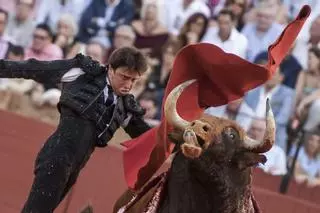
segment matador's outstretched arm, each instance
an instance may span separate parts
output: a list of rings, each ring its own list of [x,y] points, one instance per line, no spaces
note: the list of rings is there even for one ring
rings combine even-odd
[[[53,82],[58,83],[61,79],[64,74],[73,68],[80,68],[86,73],[94,75],[99,73],[103,67],[97,62],[88,57],[81,54],[77,54],[74,58],[70,59],[62,60],[44,61],[40,61],[35,59],[30,59],[23,61],[18,61],[0,60],[0,78],[18,78],[31,79],[41,83],[48,82]]]

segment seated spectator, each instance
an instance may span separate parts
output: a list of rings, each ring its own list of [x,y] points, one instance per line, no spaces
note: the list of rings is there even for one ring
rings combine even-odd
[[[295,166],[294,173],[295,180],[299,183],[301,183],[306,182],[308,186],[312,187],[320,185],[320,161],[319,157],[320,143],[320,134],[317,132],[310,132],[308,136],[307,134],[306,141],[303,146],[299,151],[299,152]],[[290,162],[296,151],[296,148],[292,148],[294,149],[291,149],[290,158]]]
[[[171,1],[166,1],[164,6],[166,13],[163,22],[170,33],[176,36],[178,35],[182,28],[190,17],[196,13],[200,13],[204,15],[207,20],[210,16],[210,10],[206,3],[202,0],[183,0],[175,1],[169,0]]]
[[[37,11],[35,18],[36,16],[36,24],[40,24],[44,23],[48,25],[52,31],[52,32],[56,33],[56,27],[58,22],[61,15],[61,14],[65,14],[67,13],[74,17],[75,21],[78,23],[79,19],[87,5],[88,0],[52,0],[48,1],[46,0],[42,0],[39,5]]]
[[[276,11],[273,10],[266,4],[262,2],[257,5],[257,13],[255,21],[251,23],[247,23],[242,30],[242,32],[247,38],[250,43],[248,47],[247,55],[247,59],[252,62],[256,57],[260,53],[267,50],[270,45],[279,37],[282,32],[283,28],[280,24],[276,23],[275,19],[276,15]]]
[[[264,154],[267,158],[267,162],[264,164],[260,164],[259,167],[264,170],[264,172],[268,173],[272,175],[284,175],[287,173],[287,169],[286,156],[284,150],[275,144],[274,144],[272,148],[269,151]],[[261,119],[253,119],[251,126],[248,131],[248,136],[255,140],[262,141],[264,137],[266,127],[266,123],[265,120]]]
[[[8,21],[8,15],[7,11],[4,10],[0,8],[0,59],[6,59],[8,54],[8,52],[9,46],[12,44],[9,42],[9,38],[5,36],[5,31]]]
[[[236,121],[246,132],[250,128],[252,121],[253,116],[254,118],[254,111],[242,100],[244,99],[239,99],[234,101],[229,103],[229,104],[217,107],[210,107],[205,110],[205,113],[215,116],[230,119]]]
[[[44,24],[41,24],[37,25],[33,33],[33,38],[32,43],[30,47],[26,49],[25,59],[34,58],[40,60],[54,60],[61,59],[63,58],[63,54],[61,48],[56,45],[52,43],[53,34],[48,25]]]
[[[247,93],[244,99],[245,101],[254,112],[256,117],[263,119],[265,118],[266,106],[266,99],[269,98],[272,109],[275,117],[276,125],[276,139],[275,143],[284,150],[286,150],[287,144],[287,125],[293,109],[294,99],[294,93],[293,89],[281,84],[283,79],[283,75],[279,69],[277,69],[272,78],[266,82],[263,86],[258,87],[252,90]],[[264,62],[260,62],[261,64],[266,63]]]
[[[231,10],[235,17],[235,26],[238,31],[241,31],[244,26],[245,22],[244,21],[244,15],[246,11],[247,5],[247,1],[245,0],[226,0],[225,4],[225,8]]]
[[[131,89],[131,94],[135,96],[136,99],[139,99],[140,95],[144,93],[145,91],[149,89],[148,85],[148,81],[151,71],[151,69],[147,69],[149,70],[147,71],[137,80],[133,86],[132,91]]]
[[[149,81],[150,84],[154,84],[151,86],[159,90],[165,89],[166,86],[171,72],[172,71],[174,59],[176,55],[179,50],[180,46],[178,42],[171,39],[169,39],[164,45],[162,48],[162,53],[161,62],[158,66],[154,67],[154,69],[150,76]]]
[[[302,67],[297,59],[292,53],[294,46],[293,46],[288,53],[281,63],[280,66],[281,71],[284,76],[284,78],[282,82],[282,84],[287,86],[293,89],[295,89],[298,77],[302,69]],[[260,61],[264,60],[267,61],[268,59],[268,53],[269,52],[265,51],[258,54],[254,61]]]
[[[319,16],[314,19],[314,20],[309,17],[298,37],[296,41],[296,44],[292,54],[294,55],[302,66],[304,70],[308,70],[308,53],[310,48],[315,46],[319,46],[320,42],[320,14]]]
[[[289,21],[289,9],[291,9],[282,3],[283,0],[272,0],[260,1],[260,0],[252,2],[256,4],[254,4],[252,9],[246,14],[245,13],[245,18],[246,22],[250,22],[256,19],[257,17],[257,11],[256,7],[257,7],[262,3],[272,11],[276,12],[275,13],[275,20],[278,24],[283,25],[287,25]],[[299,10],[301,9],[300,7]]]
[[[92,38],[97,36],[103,38],[110,40],[112,40],[113,34],[116,28],[121,25],[128,24],[132,21],[134,15],[134,11],[133,4],[132,0],[96,0],[91,2],[89,6],[85,9],[80,20],[79,33],[79,38],[81,42],[86,43]]]
[[[15,13],[11,14],[10,14],[6,31],[7,35],[11,38],[13,43],[17,45],[21,46],[25,48],[31,44],[32,38],[32,34],[34,30],[35,26],[33,21],[32,12],[33,9],[35,4],[35,0],[17,0],[16,3],[16,8]]]
[[[97,41],[91,40],[93,41],[89,41],[85,48],[85,55],[92,57],[92,59],[93,59],[101,63],[101,64],[105,64],[106,60],[106,49],[102,44]]]
[[[160,122],[160,120],[156,119],[156,118],[159,108],[157,105],[155,98],[154,99],[155,95],[153,92],[149,91],[146,91],[142,93],[139,98],[138,101],[142,108],[143,108],[147,111],[146,112],[144,116],[144,119],[149,125],[153,127],[158,125]]]
[[[248,47],[248,42],[247,38],[236,29],[234,25],[235,17],[231,10],[222,9],[219,14],[217,18],[218,26],[216,27],[210,27],[207,31],[202,40],[202,42],[205,42],[213,44],[221,48],[226,52],[235,54],[245,59]]]
[[[186,22],[181,29],[177,38],[180,43],[181,48],[187,45],[194,44],[200,42],[205,34],[207,30],[208,22],[208,20],[204,14],[200,13],[195,13],[186,20]]]
[[[320,48],[314,47],[309,50],[308,70],[306,71],[300,72],[296,86],[296,93],[295,112],[293,120],[294,120],[292,126],[294,128],[301,122],[305,121],[304,130],[310,131],[320,124],[320,119],[317,115],[319,114],[320,110]]]
[[[141,19],[132,22],[132,27],[136,34],[136,38],[134,46],[142,51],[152,59],[154,60],[155,65],[160,63],[161,53],[161,49],[164,44],[167,40],[169,36],[168,31],[161,23],[159,19],[159,13],[160,8],[159,5],[159,1],[155,0],[146,0],[143,4],[141,11]]]
[[[134,46],[134,43],[136,39],[136,37],[135,33],[130,25],[121,25],[116,29],[114,34],[112,46],[108,49],[107,57],[116,49],[123,47],[127,47]]]
[[[74,17],[69,14],[62,14],[57,23],[57,32],[55,36],[54,37],[54,43],[62,49],[64,58],[68,59],[71,58],[75,57],[76,54],[80,52],[83,47],[82,43],[81,45],[76,36],[78,33],[78,27],[77,23],[74,18]]]
[[[56,45],[52,43],[52,38],[53,36],[51,31],[48,25],[44,24],[41,24],[37,25],[33,35],[32,45],[30,47],[26,49],[25,54],[25,59],[36,58],[34,59],[42,60],[46,61],[47,60],[49,61],[54,60],[61,59],[63,58],[63,54],[61,48]],[[46,91],[47,90],[53,88],[57,88],[59,87],[55,84],[48,83],[44,85],[43,85]]]

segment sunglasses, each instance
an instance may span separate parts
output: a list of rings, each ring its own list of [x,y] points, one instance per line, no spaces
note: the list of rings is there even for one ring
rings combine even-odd
[[[42,41],[47,39],[49,37],[45,36],[35,34],[34,33],[33,38],[38,40],[42,40]]]

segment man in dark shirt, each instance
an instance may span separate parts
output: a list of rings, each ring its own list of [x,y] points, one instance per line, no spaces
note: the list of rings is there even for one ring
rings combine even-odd
[[[70,60],[40,61],[33,59],[25,61],[12,61],[0,60],[0,78],[19,78],[32,79],[41,83],[56,82],[62,82],[62,93],[58,106],[61,115],[59,124],[56,130],[48,139],[39,153],[35,163],[35,178],[28,198],[22,211],[24,213],[51,213],[57,207],[75,182],[81,170],[85,165],[96,147],[105,147],[117,129],[122,126],[131,137],[136,137],[150,129],[143,119],[144,110],[139,106],[133,96],[129,94],[135,82],[148,68],[146,58],[136,48],[120,48],[111,55],[106,67],[91,59],[80,54]]]

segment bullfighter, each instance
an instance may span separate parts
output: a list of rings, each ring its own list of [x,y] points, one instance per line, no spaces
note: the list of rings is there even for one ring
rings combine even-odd
[[[151,128],[143,120],[144,110],[140,107],[130,92],[134,84],[148,68],[146,58],[138,49],[125,47],[114,51],[110,57],[107,66],[103,66],[89,57],[79,54],[75,58],[66,60],[42,61],[31,59],[24,61],[14,61],[0,60],[0,78],[20,78],[31,79],[41,83],[52,82],[62,82],[62,94],[57,107],[61,115],[57,129],[47,140],[38,155],[35,162],[34,179],[30,193],[22,211],[24,213],[51,213],[56,208],[76,181],[81,170],[86,164],[96,147],[105,147],[117,129],[121,126],[133,139]]]

